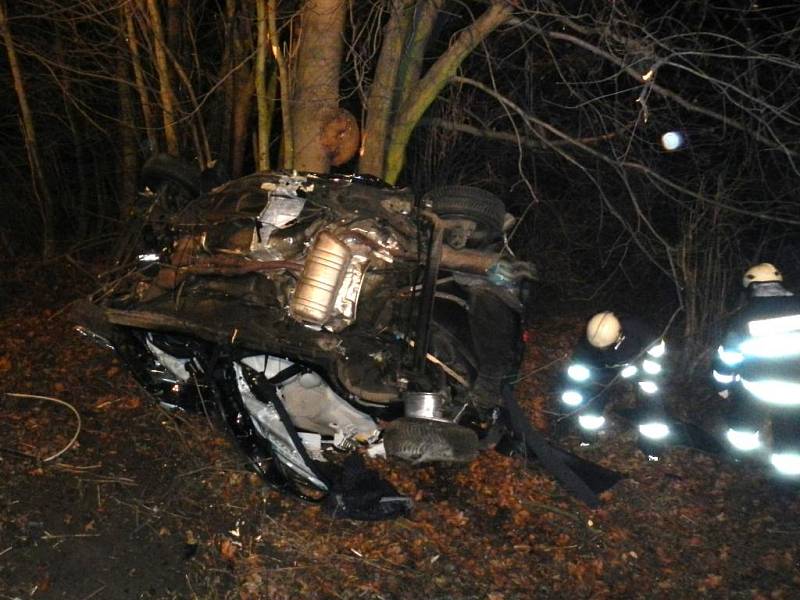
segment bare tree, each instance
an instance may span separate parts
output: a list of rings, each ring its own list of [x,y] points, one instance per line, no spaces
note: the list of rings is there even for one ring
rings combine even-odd
[[[42,253],[45,258],[51,254],[52,230],[53,226],[52,203],[47,181],[44,174],[32,111],[28,101],[28,94],[20,63],[17,54],[15,41],[9,26],[6,6],[4,0],[0,4],[0,31],[6,50],[14,88],[20,112],[20,126],[23,136],[32,183],[32,190],[35,196],[43,230],[42,241]]]

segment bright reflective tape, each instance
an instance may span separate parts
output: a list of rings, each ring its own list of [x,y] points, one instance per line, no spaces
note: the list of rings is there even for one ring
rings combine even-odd
[[[756,320],[748,322],[748,330],[751,335],[760,337],[784,333],[791,331],[800,330],[800,315],[790,315],[788,316],[760,320]]]
[[[744,388],[759,400],[769,404],[788,406],[800,405],[800,384],[788,381],[780,380],[771,380],[749,381],[743,378],[741,382]]]
[[[662,422],[650,422],[641,424],[638,427],[639,432],[644,436],[650,439],[657,440],[663,439],[669,435],[670,431],[668,425]]]
[[[581,415],[578,419],[579,424],[583,429],[590,430],[595,430],[599,429],[603,426],[605,422],[605,418],[603,416],[593,415]]]
[[[739,348],[744,356],[762,358],[779,358],[790,357],[800,355],[800,333],[791,333],[787,334],[750,338],[741,343]]]
[[[790,476],[795,476],[800,475],[800,454],[796,453],[777,453],[770,456],[770,461],[775,468],[782,474]]]
[[[758,431],[747,431],[741,430],[729,429],[726,433],[726,437],[729,443],[735,448],[741,451],[750,451],[758,449],[761,445]]]
[[[581,364],[574,364],[567,369],[567,373],[569,377],[575,381],[581,382],[589,379],[590,375],[590,370],[585,366]]]
[[[726,365],[730,366],[734,366],[740,363],[744,359],[743,355],[739,352],[734,351],[726,349],[721,345],[718,349],[718,356]]]
[[[724,374],[720,373],[713,369],[712,374],[713,378],[718,382],[724,384],[728,384],[733,382],[735,376],[728,374]]]
[[[657,374],[661,372],[662,368],[660,364],[654,361],[648,360],[650,359],[645,359],[642,363],[642,367],[645,372],[649,374],[653,375]]]
[[[658,386],[655,382],[651,381],[642,381],[638,383],[640,388],[644,393],[649,394],[655,394],[659,390]]]
[[[655,358],[659,358],[664,355],[666,350],[666,346],[664,340],[662,339],[654,346],[647,350],[647,354]]]

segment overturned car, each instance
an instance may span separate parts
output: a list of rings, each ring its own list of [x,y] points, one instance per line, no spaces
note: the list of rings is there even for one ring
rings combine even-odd
[[[171,157],[157,156],[146,165],[142,179],[147,186],[117,259],[122,274],[79,310],[80,330],[115,349],[144,388],[164,405],[188,409],[205,404],[216,408],[257,472],[311,499],[334,498],[334,509],[354,517],[377,518],[406,510],[409,503],[384,485],[372,484],[369,501],[344,491],[342,467],[325,460],[326,449],[352,451],[361,448],[415,462],[472,460],[481,448],[498,443],[497,426],[523,417],[509,417],[506,405],[521,355],[524,306],[534,268],[505,252],[504,231],[512,221],[499,198],[479,188],[454,186],[436,189],[421,197],[368,177],[271,172],[257,173],[204,190],[201,175]],[[539,457],[550,448],[539,439]],[[352,461],[344,469],[364,469]],[[528,441],[536,437],[528,425]]]

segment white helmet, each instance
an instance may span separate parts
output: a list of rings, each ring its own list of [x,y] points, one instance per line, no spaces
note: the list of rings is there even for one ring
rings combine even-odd
[[[611,311],[605,311],[595,314],[588,322],[586,328],[586,336],[589,343],[593,346],[600,349],[605,348],[617,342],[622,333],[622,328],[619,320]]]
[[[748,269],[744,274],[742,281],[743,287],[747,288],[751,283],[758,282],[779,282],[783,281],[783,277],[780,271],[771,263],[761,263]]]

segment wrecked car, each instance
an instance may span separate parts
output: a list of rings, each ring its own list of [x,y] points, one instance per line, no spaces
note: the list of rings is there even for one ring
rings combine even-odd
[[[342,468],[331,464],[331,449],[357,454],[358,449],[418,463],[433,461],[469,461],[498,438],[488,435],[497,422],[520,361],[525,300],[535,273],[532,264],[515,260],[506,249],[504,233],[513,220],[498,197],[479,188],[460,186],[441,187],[421,196],[370,177],[288,172],[260,172],[206,189],[200,173],[168,156],[157,156],[145,166],[142,179],[146,185],[117,258],[119,275],[78,311],[81,331],[114,349],[146,390],[165,406],[186,409],[212,405],[222,417],[237,444],[260,474],[314,500],[335,495],[337,510],[357,514],[360,507],[383,516],[408,509],[408,501],[373,481],[370,502],[342,493]],[[352,462],[344,464],[345,472],[364,468]]]

